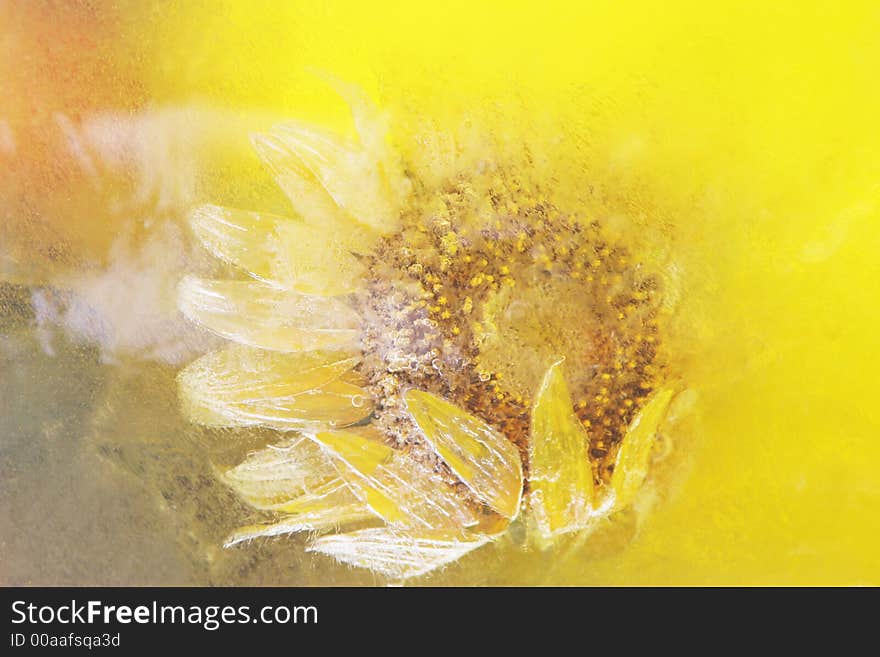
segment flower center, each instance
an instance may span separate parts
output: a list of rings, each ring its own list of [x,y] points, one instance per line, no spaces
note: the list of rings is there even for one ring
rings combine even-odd
[[[366,258],[371,281],[357,299],[365,324],[363,372],[377,401],[376,420],[400,446],[419,443],[408,419],[400,395],[413,386],[451,400],[499,429],[526,453],[531,399],[549,366],[563,357],[577,415],[588,431],[597,482],[609,478],[617,445],[657,379],[658,313],[660,298],[657,280],[639,263],[635,263],[626,247],[606,235],[599,221],[562,212],[540,192],[499,170],[453,181],[440,189],[416,187],[397,233],[384,238]]]

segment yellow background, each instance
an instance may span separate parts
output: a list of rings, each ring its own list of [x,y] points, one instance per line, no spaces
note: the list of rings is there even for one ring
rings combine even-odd
[[[82,22],[37,28],[38,19],[7,10],[4,19],[15,24],[14,54],[50,58],[49,78],[29,80],[8,56],[1,66],[15,93],[0,105],[12,125],[34,124],[24,99],[40,107],[131,109],[196,102],[236,113],[262,112],[346,126],[345,108],[310,72],[313,67],[362,84],[398,121],[396,138],[404,140],[409,123],[434,119],[439,126],[470,109],[506,117],[497,130],[535,132],[580,167],[573,176],[619,197],[615,204],[665,236],[663,262],[675,268],[679,297],[668,343],[674,363],[693,395],[670,433],[678,454],[661,483],[660,498],[628,547],[592,559],[574,558],[556,564],[547,578],[529,574],[530,560],[512,557],[492,580],[598,584],[880,584],[880,447],[877,405],[880,145],[878,84],[880,9],[876,2],[264,2],[212,1],[93,4],[68,9]],[[66,239],[90,254],[106,242],[107,229],[83,220],[58,219],[49,239]],[[244,164],[213,185],[225,195],[263,179]],[[466,562],[435,581],[468,581]],[[52,189],[37,166],[30,180]],[[94,43],[72,37],[71,31],[93,36]]]

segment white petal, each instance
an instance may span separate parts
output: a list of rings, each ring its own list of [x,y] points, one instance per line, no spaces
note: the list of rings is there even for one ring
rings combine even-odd
[[[307,438],[298,436],[276,445],[271,445],[250,454],[242,463],[221,473],[219,477],[247,502],[256,508],[266,510],[275,510],[299,498],[304,494],[317,492],[326,494],[332,491],[332,487],[328,487],[328,482],[340,482],[335,467],[320,447]]]
[[[327,296],[346,294],[358,288],[364,270],[354,253],[369,247],[373,238],[351,223],[343,226],[333,225],[329,226],[271,215],[209,205],[204,205],[190,215],[190,224],[194,232],[207,248],[218,257],[239,267],[253,276],[280,287],[291,288],[303,293]]]
[[[335,468],[319,446],[307,438],[299,436],[277,445],[272,445],[249,455],[245,461],[221,474],[220,478],[245,501],[255,508],[286,514],[280,521],[271,524],[255,525],[238,529],[227,541],[227,545],[257,537],[304,531],[321,531],[376,518],[372,511],[357,499],[337,473]]]
[[[363,88],[356,84],[346,81],[324,72],[316,72],[348,105],[361,143],[366,151],[370,152],[377,159],[382,159],[383,153],[389,150],[386,141],[388,130],[388,120],[368,95]]]
[[[275,523],[252,525],[240,528],[231,534],[224,542],[224,547],[229,547],[238,543],[260,537],[269,537],[304,532],[320,532],[332,530],[345,526],[366,521],[374,517],[359,504],[341,505],[319,509],[312,512],[288,516]]]
[[[368,416],[372,408],[364,390],[360,386],[360,377],[352,370],[359,357],[351,352],[305,352],[288,354],[255,349],[239,345],[232,345],[224,349],[203,356],[187,367],[178,375],[179,388],[186,413],[194,421],[210,426],[247,426],[262,425],[281,430],[312,428],[330,428],[350,425]]]
[[[254,149],[265,164],[279,186],[285,193],[299,217],[315,225],[328,226],[356,225],[355,220],[347,216],[344,210],[339,206],[320,181],[312,173],[299,156],[290,148],[285,139],[273,134],[253,134],[251,139]]]
[[[279,183],[291,197],[291,201],[296,205],[296,198],[306,197],[309,206],[298,210],[308,219],[332,215],[320,203],[317,192],[308,187],[311,178],[319,183],[339,208],[362,224],[383,232],[389,232],[397,226],[399,211],[399,201],[380,161],[360,145],[345,139],[331,132],[300,122],[287,122],[274,127],[269,134],[255,139],[260,154],[272,169]]]
[[[338,561],[377,572],[394,579],[405,579],[422,575],[448,564],[491,541],[492,537],[484,535],[469,538],[441,533],[421,535],[411,535],[388,528],[374,528],[338,535],[325,536],[317,539],[308,550],[334,557]]]
[[[396,206],[400,206],[406,196],[411,190],[411,183],[404,175],[400,159],[394,148],[389,143],[389,118],[359,85],[338,78],[327,73],[317,72],[348,104],[360,142],[364,149],[377,164],[377,168],[383,172]]]
[[[318,432],[314,437],[332,456],[340,477],[345,480],[352,492],[378,515],[388,522],[401,526],[414,527],[421,531],[440,529],[453,530],[477,525],[478,519],[461,494],[439,476],[407,454],[384,445],[371,428],[329,432]]]
[[[224,337],[246,345],[273,350],[290,352],[350,346],[355,343],[359,335],[359,319],[349,305],[337,298],[301,294],[256,281],[231,281],[209,280],[188,276],[182,280],[178,288],[178,306],[187,317]]]

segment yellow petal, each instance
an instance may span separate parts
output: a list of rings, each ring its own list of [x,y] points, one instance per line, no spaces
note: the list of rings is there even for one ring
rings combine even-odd
[[[271,146],[272,165],[280,184],[285,183],[289,187],[295,175],[304,180],[306,171],[317,180],[338,206],[361,223],[383,232],[391,231],[397,224],[399,209],[378,154],[372,153],[357,144],[329,131],[299,122],[287,122],[273,128],[268,137],[264,137],[261,155],[266,158],[266,146]]]
[[[623,440],[615,462],[615,467],[610,486],[615,496],[615,507],[621,509],[629,505],[642,485],[648,470],[652,449],[657,431],[665,418],[667,409],[676,391],[675,387],[669,386],[657,391],[645,405],[631,423]]]
[[[317,491],[326,494],[328,482],[340,482],[335,467],[320,447],[307,438],[298,436],[277,445],[270,445],[249,455],[242,463],[220,474],[220,478],[248,503],[258,509],[275,510],[307,493]]]
[[[301,158],[291,151],[285,141],[277,136],[264,134],[251,135],[251,141],[256,152],[272,174],[275,180],[287,196],[296,212],[300,217],[317,225],[342,225],[346,222],[354,223],[336,203],[321,183],[304,164]]]
[[[348,104],[355,127],[362,146],[378,160],[384,152],[391,150],[387,147],[386,138],[388,130],[387,119],[366,92],[360,85],[344,80],[324,71],[315,71],[315,74],[323,80]]]
[[[334,477],[327,480],[322,484],[305,491],[296,498],[268,506],[264,509],[287,514],[305,514],[324,509],[347,506],[357,506],[365,515],[376,519],[377,515],[357,498],[345,482],[334,470]]]
[[[279,225],[277,230],[278,252],[276,269],[278,278],[283,281],[291,281],[290,285],[297,291],[308,294],[327,296],[346,294],[360,288],[364,277],[364,268],[357,256],[371,248],[377,237],[375,233],[348,221],[340,223],[309,221],[298,221]]]
[[[283,430],[348,426],[364,418],[371,412],[371,405],[359,383],[359,376],[351,370],[359,359],[353,352],[337,351],[319,351],[288,354],[255,349],[239,345],[232,345],[224,349],[205,355],[188,366],[178,376],[180,393],[185,410],[193,421],[210,426],[246,426],[261,425]]]
[[[352,504],[327,506],[285,517],[276,523],[251,525],[240,528],[231,534],[224,542],[224,547],[229,547],[238,543],[260,537],[268,537],[301,532],[321,532],[337,529],[343,526],[367,521],[374,516],[359,503]]]
[[[256,281],[229,281],[207,280],[189,276],[182,280],[178,288],[178,306],[187,317],[224,337],[250,346],[279,351],[303,351],[350,346],[357,341],[359,321],[355,312],[345,303],[337,298],[299,294]]]
[[[239,465],[221,474],[221,479],[245,501],[255,508],[287,514],[279,522],[245,527],[238,530],[227,539],[226,546],[260,536],[269,536],[304,531],[322,531],[377,517],[372,511],[357,499],[338,475],[334,466],[320,447],[307,437],[297,437],[276,445],[271,445],[250,455]]]
[[[573,404],[559,361],[550,367],[536,396],[532,418],[529,459],[530,505],[538,530],[545,540],[557,534],[584,528],[590,516],[593,496],[593,478],[587,451],[588,435],[573,411]]]
[[[354,224],[327,226],[271,215],[206,205],[195,210],[190,217],[190,223],[196,235],[214,255],[239,267],[259,279],[307,294],[330,296],[348,293],[356,289],[363,270],[354,253],[368,246],[371,238],[363,229],[358,230]]]
[[[195,234],[214,255],[245,270],[259,278],[272,280],[274,276],[275,229],[277,225],[293,220],[277,216],[219,207],[212,205],[205,205],[198,208],[190,215],[189,222]]]
[[[459,559],[466,554],[488,543],[493,537],[483,535],[466,538],[457,535],[440,532],[413,535],[389,528],[371,528],[345,534],[325,536],[316,540],[309,549],[332,557],[343,563],[377,572],[394,579],[405,579],[422,575]]]
[[[411,190],[411,182],[405,177],[398,153],[388,142],[389,122],[388,117],[376,104],[360,85],[337,78],[329,73],[316,71],[317,75],[330,85],[343,100],[348,104],[361,146],[376,164],[376,168],[383,176],[388,188],[393,207],[399,207],[406,196]]]
[[[338,472],[355,495],[389,523],[417,528],[421,531],[436,529],[455,529],[477,525],[478,520],[464,499],[438,475],[403,452],[391,448],[381,442],[375,432],[366,429],[359,432],[352,431],[319,432],[314,438],[334,456]]]
[[[405,396],[409,412],[424,434],[431,446],[477,497],[507,518],[514,518],[519,510],[523,484],[522,477],[522,466],[518,450],[510,441],[483,421],[454,405],[426,392],[411,389]]]

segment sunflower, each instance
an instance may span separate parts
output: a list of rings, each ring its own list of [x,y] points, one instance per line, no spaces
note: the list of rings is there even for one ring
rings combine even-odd
[[[522,524],[532,545],[545,550],[565,535],[590,533],[599,523],[632,505],[647,475],[657,434],[676,391],[662,357],[663,286],[660,278],[605,227],[603,218],[559,205],[539,176],[532,175],[528,153],[519,158],[483,155],[466,168],[455,164],[456,143],[437,135],[427,146],[449,164],[428,170],[398,154],[388,138],[387,119],[359,88],[337,83],[352,111],[357,137],[351,139],[312,125],[289,121],[253,138],[254,147],[300,216],[286,217],[211,206],[198,207],[189,218],[193,231],[208,250],[243,274],[235,280],[185,278],[179,285],[179,307],[188,318],[229,340],[228,345],[193,362],[178,375],[184,410],[194,422],[215,427],[265,427],[279,432],[278,440],[220,475],[251,507],[274,514],[270,523],[243,527],[228,537],[227,546],[257,537],[309,532],[315,536],[309,549],[399,580],[428,573],[500,537],[514,521]]]

